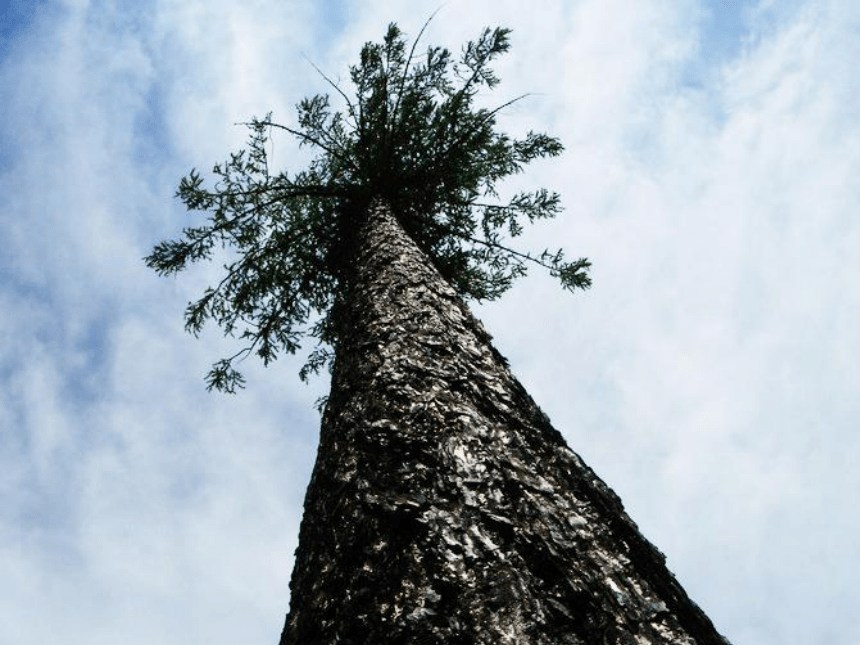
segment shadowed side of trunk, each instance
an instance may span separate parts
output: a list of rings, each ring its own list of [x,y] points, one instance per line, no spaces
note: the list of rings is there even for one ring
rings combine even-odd
[[[623,644],[669,643],[726,644],[709,620],[689,598],[665,566],[663,556],[637,530],[614,493],[573,453],[514,377],[479,322],[402,229],[386,205],[377,203],[367,211],[354,258],[355,277],[333,373],[331,393],[322,423],[319,453],[308,492],[291,586],[291,605],[280,645],[440,643],[450,644]]]

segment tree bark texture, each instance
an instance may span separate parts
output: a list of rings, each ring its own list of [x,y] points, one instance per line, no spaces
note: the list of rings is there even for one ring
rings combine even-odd
[[[348,316],[333,370],[331,394],[323,417],[319,450],[307,496],[291,586],[291,603],[280,645],[556,644],[619,645],[671,644],[726,644],[705,614],[689,598],[665,565],[665,557],[641,535],[616,496],[569,447],[509,370],[485,329],[404,231],[385,204],[371,206],[360,232]]]

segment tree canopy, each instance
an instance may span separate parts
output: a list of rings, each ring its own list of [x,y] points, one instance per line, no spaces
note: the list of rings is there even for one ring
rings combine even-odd
[[[533,264],[547,269],[568,290],[590,287],[589,260],[566,261],[562,251],[525,252],[512,248],[505,239],[520,236],[524,222],[554,217],[561,209],[559,194],[544,189],[519,193],[502,203],[496,188],[500,180],[521,171],[533,159],[558,156],[564,149],[557,138],[533,131],[518,139],[496,130],[496,115],[523,95],[492,109],[476,107],[475,99],[482,88],[493,89],[500,81],[489,64],[510,48],[509,29],[485,29],[476,41],[467,42],[458,58],[445,48],[430,45],[423,56],[415,52],[427,23],[410,46],[397,24],[390,24],[382,42],[364,44],[358,64],[349,68],[352,87],[349,92],[320,72],[344,104],[340,110],[333,109],[327,93],[304,99],[298,104],[295,125],[275,123],[270,115],[250,120],[248,146],[213,167],[214,185],[209,189],[196,169],[181,179],[176,195],[190,211],[207,212],[206,224],[184,228],[180,239],[159,242],[144,261],[161,275],[175,274],[194,262],[210,259],[219,246],[235,251],[222,279],[185,309],[185,330],[197,335],[209,319],[220,325],[226,335],[237,335],[244,341],[240,352],[216,362],[207,376],[208,387],[232,393],[245,382],[233,363],[255,352],[266,365],[282,352],[295,353],[307,335],[317,343],[300,374],[303,380],[329,362],[337,345],[342,313],[348,305],[351,247],[367,206],[376,198],[388,203],[401,225],[461,296],[480,301],[497,299]],[[284,131],[318,153],[306,168],[293,174],[271,168],[267,145],[273,131]]]

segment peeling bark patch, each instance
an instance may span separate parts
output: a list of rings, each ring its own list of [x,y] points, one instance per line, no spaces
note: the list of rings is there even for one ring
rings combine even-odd
[[[438,644],[725,644],[708,619],[689,598],[665,566],[663,555],[640,535],[618,498],[573,452],[513,376],[485,330],[383,205],[369,211],[357,252],[348,313],[333,372],[331,394],[323,417],[319,453],[307,495],[291,588],[293,597],[280,645]]]

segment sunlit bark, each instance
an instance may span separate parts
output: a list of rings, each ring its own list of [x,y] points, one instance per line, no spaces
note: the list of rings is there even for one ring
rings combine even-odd
[[[359,235],[348,311],[335,362],[330,398],[323,418],[319,453],[307,495],[293,577],[291,605],[280,645],[389,644],[569,644],[725,643],[704,614],[688,597],[664,564],[664,556],[641,536],[614,493],[574,454],[508,369],[484,329],[381,203],[371,208]]]

